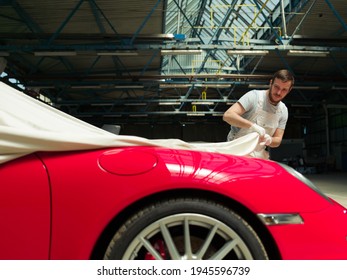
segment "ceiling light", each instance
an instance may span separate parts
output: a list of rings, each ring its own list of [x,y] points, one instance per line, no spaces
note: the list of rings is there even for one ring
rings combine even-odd
[[[325,57],[330,54],[329,53],[328,51],[314,51],[296,50],[289,50],[287,54],[289,56],[303,56],[308,57],[306,56],[315,57]]]
[[[37,56],[75,56],[78,54],[74,51],[40,51],[38,52],[34,52],[34,55]]]
[[[234,55],[255,56],[259,56],[266,55],[270,52],[267,50],[228,50],[227,53],[229,55]]]
[[[203,113],[199,113],[193,112],[191,113],[187,113],[187,116],[205,116],[205,114]]]
[[[229,84],[224,84],[226,83],[220,84],[213,84],[203,83],[202,86],[204,86],[214,88],[228,88],[232,86]]]
[[[162,88],[185,88],[193,86],[193,84],[172,84],[169,83],[165,84],[160,84],[159,87]]]
[[[249,83],[248,88],[268,88],[269,86],[270,85],[262,84],[250,84]]]
[[[208,101],[194,101],[190,103],[193,105],[214,105],[214,102]]]
[[[199,83],[189,83],[185,84],[185,83],[180,84],[172,83],[165,83],[158,86],[161,88],[186,88],[194,86],[195,88],[199,87],[212,88],[229,88],[232,86],[229,84],[224,83],[222,84],[217,84]]]
[[[202,50],[187,50],[181,49],[183,50],[161,50],[161,55],[187,55],[198,54],[202,54]]]
[[[181,102],[171,101],[162,101],[164,102],[159,102],[159,105],[163,106],[176,105],[181,105]]]

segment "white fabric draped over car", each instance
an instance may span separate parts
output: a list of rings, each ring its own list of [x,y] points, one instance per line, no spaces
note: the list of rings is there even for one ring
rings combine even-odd
[[[0,164],[16,158],[39,151],[63,151],[84,150],[108,147],[141,146],[156,146],[179,149],[196,150],[246,156],[252,153],[258,144],[259,137],[257,133],[252,133],[230,142],[208,143],[190,143],[177,139],[149,139],[135,136],[125,135],[116,135],[82,121],[25,94],[1,82],[0,83]]]

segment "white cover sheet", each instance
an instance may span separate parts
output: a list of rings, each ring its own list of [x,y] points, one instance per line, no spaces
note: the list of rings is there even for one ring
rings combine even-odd
[[[208,143],[188,143],[178,139],[158,139],[152,140],[140,137],[127,135],[116,135],[82,121],[22,93],[0,81],[0,164],[22,156],[39,151],[61,151],[84,150],[106,147],[141,146],[159,146],[180,149],[205,151],[246,156],[251,154],[258,144],[259,138],[258,133],[252,133],[236,140],[230,142]]]

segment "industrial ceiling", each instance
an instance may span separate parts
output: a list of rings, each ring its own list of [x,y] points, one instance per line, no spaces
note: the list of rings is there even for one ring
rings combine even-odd
[[[331,107],[347,107],[347,2],[338,0],[241,0],[237,1],[207,0],[116,0],[63,0],[57,1],[29,0],[0,0],[0,65],[1,81],[14,85],[28,94],[41,99],[70,114],[94,124],[140,122],[173,122],[189,120],[220,121],[223,112],[243,94],[253,88],[266,88],[273,73],[278,69],[287,68],[294,73],[296,81],[294,89],[285,101],[291,113],[304,118],[312,114],[313,108],[323,103]]]

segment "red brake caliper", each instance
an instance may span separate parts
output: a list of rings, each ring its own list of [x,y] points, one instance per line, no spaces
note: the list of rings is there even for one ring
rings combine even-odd
[[[155,244],[152,244],[155,249],[157,250],[163,259],[166,259],[166,255],[165,250],[164,241],[160,239],[157,240],[153,243]],[[155,257],[149,252],[147,252],[145,256],[145,260],[155,260]]]

